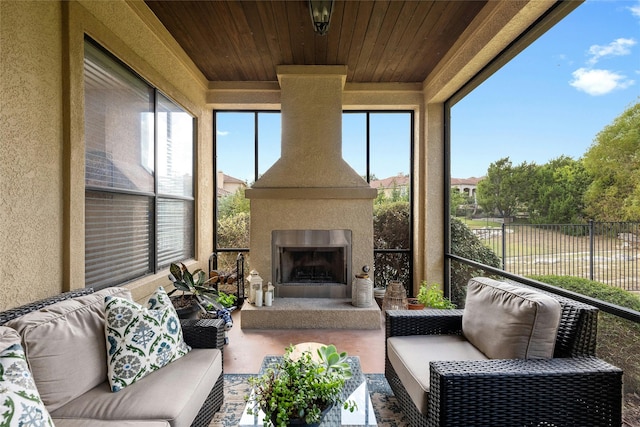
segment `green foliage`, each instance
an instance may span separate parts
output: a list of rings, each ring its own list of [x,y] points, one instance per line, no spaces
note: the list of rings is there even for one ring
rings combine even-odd
[[[234,306],[237,299],[237,296],[233,294],[227,294],[223,292],[219,292],[218,301],[223,307],[228,308],[232,307]]]
[[[408,201],[398,201],[374,205],[373,232],[374,230],[374,247],[378,249],[397,249],[399,248],[408,249],[410,240],[410,216],[409,209],[410,205]],[[382,254],[376,254],[376,265],[380,266],[374,270],[374,282],[378,285],[382,285],[387,283],[391,280],[400,280],[407,284],[410,276],[409,266],[403,254],[393,253],[386,253]]]
[[[374,247],[386,249],[393,248],[408,248],[410,228],[409,227],[409,202],[405,201],[396,201],[374,206]]]
[[[496,254],[479,240],[465,224],[456,218],[451,217],[451,252],[456,255],[487,265],[495,267],[500,267],[500,260]],[[466,286],[469,280],[473,277],[485,275],[484,271],[462,263],[455,263],[452,265],[451,282],[451,300],[461,307],[465,298]]]
[[[472,202],[468,196],[464,193],[460,191],[456,188],[451,188],[450,195],[450,215],[455,216],[457,215],[460,206],[466,206]]]
[[[534,177],[530,184],[532,190],[530,199],[526,202],[532,223],[581,223],[584,209],[584,195],[592,179],[585,169],[583,163],[565,156],[561,156],[541,166],[536,166]]]
[[[422,281],[420,287],[418,294],[416,295],[416,299],[427,308],[444,309],[452,309],[456,308],[456,305],[452,303],[449,299],[444,297],[443,291],[435,283],[428,286],[427,285],[426,281]]]
[[[586,171],[592,175],[594,179],[585,196],[587,211],[591,218],[601,221],[640,221],[640,154],[640,101],[626,110],[596,136],[596,140],[585,154],[583,160]]]
[[[527,200],[529,196],[529,190],[535,168],[535,164],[528,164],[525,162],[518,166],[514,167],[508,156],[490,164],[485,178],[478,183],[477,190],[478,203],[488,212],[498,211],[502,217],[512,217],[522,205],[523,201]]]
[[[292,358],[293,347],[288,347],[281,362],[269,367],[263,375],[256,377],[250,377],[248,381],[253,390],[253,400],[248,409],[249,414],[254,414],[261,410],[265,413],[264,426],[269,426],[272,420],[275,426],[282,427],[289,425],[290,420],[302,419],[308,424],[320,422],[321,411],[332,405],[342,404],[344,408],[353,411],[356,407],[353,401],[342,402],[342,392],[346,379],[350,378],[352,374],[346,359],[346,353],[338,353],[334,345],[322,347],[318,352],[319,361],[313,359],[310,351],[305,351],[297,358]],[[252,396],[244,396],[248,402]]]
[[[250,203],[249,199],[245,198],[245,189],[239,189],[233,194],[221,197],[217,199],[218,218],[224,218],[236,215],[236,214],[243,213],[249,214],[250,210]]]
[[[624,370],[625,382],[625,392],[640,393],[640,366],[637,362],[636,355],[640,354],[640,324],[622,319],[606,313],[600,312],[598,322],[597,345],[597,356]],[[553,276],[531,276],[532,279],[554,286],[634,310],[640,311],[640,298],[627,291],[601,283],[582,278],[566,276]]]
[[[237,214],[219,218],[218,222],[217,237],[217,243],[218,247],[229,248],[249,248],[250,239],[250,214],[246,212],[238,212]]]
[[[198,305],[203,312],[220,309],[222,306],[218,301],[218,293],[215,287],[208,285],[209,280],[206,278],[206,274],[200,269],[195,270],[192,275],[183,263],[171,263],[170,268],[170,273],[168,277],[173,284],[175,289],[194,296]],[[169,295],[174,294],[172,290]]]

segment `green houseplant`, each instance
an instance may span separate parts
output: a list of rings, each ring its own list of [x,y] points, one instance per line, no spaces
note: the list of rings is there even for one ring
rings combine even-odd
[[[250,403],[248,412],[255,415],[261,410],[265,414],[264,427],[272,424],[277,427],[293,425],[318,425],[324,415],[335,405],[341,405],[352,412],[357,407],[353,401],[343,401],[342,394],[345,382],[352,375],[346,352],[338,353],[334,345],[320,347],[317,352],[318,358],[313,358],[311,351],[303,351],[299,357],[291,357],[295,347],[289,346],[280,362],[270,366],[262,375],[248,378],[253,394],[244,398]]]
[[[223,309],[223,305],[218,302],[219,295],[217,289],[209,284],[205,272],[200,269],[195,270],[192,275],[183,263],[171,263],[170,268],[169,280],[174,284],[175,289],[169,292],[173,303],[177,310],[180,317],[188,317],[189,313],[197,314],[198,311],[205,313],[210,311]],[[173,296],[174,291],[182,291],[182,295]]]
[[[422,281],[418,294],[416,296],[416,300],[426,308],[447,309],[451,309],[456,308],[456,305],[451,302],[448,298],[444,297],[443,291],[435,283],[427,286],[426,281]]]

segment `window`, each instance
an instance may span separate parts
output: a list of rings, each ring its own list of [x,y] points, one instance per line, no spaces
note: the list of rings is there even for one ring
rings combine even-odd
[[[176,261],[194,257],[194,205],[193,188],[194,118],[88,39],[85,44],[84,78],[85,84],[85,285],[98,288],[120,284],[155,272]]]
[[[343,158],[355,171],[379,190],[379,195],[375,203],[374,234],[376,283],[386,283],[393,278],[411,284],[411,185],[413,126],[413,113],[409,111],[359,112],[344,112],[342,116]],[[232,266],[238,251],[246,252],[249,245],[249,203],[244,197],[244,189],[255,181],[280,157],[281,117],[280,112],[264,111],[220,111],[215,113],[215,126],[216,132],[215,149],[217,177],[217,211],[215,232],[216,252],[229,252],[222,265]]]
[[[376,286],[386,284],[391,280],[399,280],[406,284],[412,283],[412,219],[411,174],[413,162],[413,113],[406,111],[395,111],[375,112],[343,112],[343,158],[378,191],[378,196],[374,203],[374,274]]]

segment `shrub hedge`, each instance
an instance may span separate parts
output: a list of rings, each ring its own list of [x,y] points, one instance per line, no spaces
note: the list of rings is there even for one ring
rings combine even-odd
[[[625,393],[640,393],[640,363],[638,363],[640,352],[640,324],[623,319],[606,313],[600,312],[598,320],[597,350],[597,356],[624,370],[624,381]],[[598,282],[576,277],[547,275],[549,276],[530,276],[532,279],[607,302],[635,310],[640,312],[640,298],[633,293]]]

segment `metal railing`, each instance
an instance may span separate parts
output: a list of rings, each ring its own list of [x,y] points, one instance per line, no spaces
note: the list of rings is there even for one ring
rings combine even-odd
[[[618,222],[590,222],[586,224],[504,224],[500,227],[477,228],[473,230],[483,243],[494,251],[501,258],[503,270],[520,275],[565,275],[585,278],[632,291],[640,291],[640,223]]]

